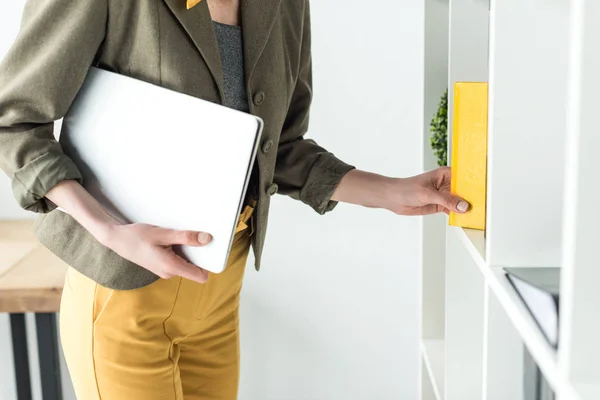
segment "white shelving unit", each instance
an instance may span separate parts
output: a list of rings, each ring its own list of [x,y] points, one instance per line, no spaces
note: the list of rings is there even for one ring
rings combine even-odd
[[[421,288],[421,400],[523,400],[523,362],[525,348],[532,355],[559,400],[600,400],[600,266],[597,261],[600,220],[598,173],[594,154],[600,147],[600,131],[596,125],[600,100],[600,1],[591,0],[425,0],[425,89],[423,165],[425,169],[435,168],[428,141],[430,120],[445,89],[449,89],[449,127],[452,122],[452,87],[455,81],[487,81],[489,86],[487,212],[486,233],[448,226],[447,218],[440,216],[424,218],[422,227]],[[540,267],[561,266],[560,342],[557,350],[551,347],[504,274],[503,267]]]
[[[426,370],[424,375],[430,384],[431,391],[435,398],[440,398],[445,387],[438,385],[445,381],[445,362],[444,341],[437,339],[424,339],[421,343],[421,353],[423,361],[423,365]]]

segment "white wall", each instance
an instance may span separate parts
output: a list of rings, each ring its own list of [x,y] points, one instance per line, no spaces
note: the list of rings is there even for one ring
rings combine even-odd
[[[263,270],[258,274],[249,266],[244,289],[242,311],[242,365],[241,400],[412,400],[417,398],[418,323],[417,308],[418,219],[398,217],[386,212],[342,205],[333,213],[321,218],[307,207],[283,197],[274,200]],[[331,1],[312,1],[315,80],[315,97],[310,134],[344,159],[364,169],[397,176],[420,173],[423,81],[423,3],[410,0],[386,1],[383,5],[371,6],[357,0],[347,0],[343,4]],[[17,24],[18,9],[23,2],[14,0],[0,7],[0,54],[4,51]],[[0,176],[0,213],[0,218],[17,216],[6,178]],[[0,364],[0,397],[4,400],[14,400],[11,365]],[[11,358],[6,319],[0,319],[0,354],[5,361]],[[67,399],[73,398],[68,387]]]
[[[242,316],[243,369],[241,400],[412,400],[417,398],[418,333],[417,296],[418,219],[396,217],[387,213],[343,205],[325,217],[316,216],[310,209],[285,198],[275,198],[263,268],[259,274],[248,268],[243,295]],[[368,3],[357,0],[337,1],[312,1],[315,99],[311,123],[311,135],[342,158],[365,169],[401,176],[417,173],[420,167],[421,151],[423,72],[423,1],[403,0]]]

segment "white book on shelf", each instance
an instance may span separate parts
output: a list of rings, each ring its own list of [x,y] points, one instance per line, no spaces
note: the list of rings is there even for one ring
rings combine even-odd
[[[531,314],[551,345],[556,348],[558,343],[559,299],[560,275],[560,268],[556,267],[545,267],[543,268],[504,268],[507,273],[507,277],[528,309]]]

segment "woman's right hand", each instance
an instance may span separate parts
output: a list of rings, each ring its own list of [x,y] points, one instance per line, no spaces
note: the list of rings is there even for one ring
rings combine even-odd
[[[208,272],[195,265],[188,262],[174,252],[172,245],[205,246],[212,240],[211,235],[199,232],[174,230],[143,224],[122,224],[118,222],[108,214],[98,201],[94,198],[76,181],[63,181],[50,190],[46,195],[48,199],[68,213],[76,220],[102,244],[114,251],[122,257],[152,272],[162,278],[166,279],[177,276],[201,283],[207,282]]]
[[[210,243],[212,239],[211,235],[203,232],[173,230],[145,224],[108,224],[97,238],[102,244],[114,251],[122,257],[139,265],[164,279],[168,279],[177,276],[201,283],[205,283],[208,278],[208,272],[201,268],[185,260],[174,251],[172,246],[178,245],[197,246],[204,246]]]

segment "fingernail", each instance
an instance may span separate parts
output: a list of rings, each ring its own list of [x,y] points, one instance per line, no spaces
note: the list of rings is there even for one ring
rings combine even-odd
[[[469,206],[469,204],[465,201],[460,201],[457,206],[457,209],[461,212],[465,212],[468,210]]]
[[[208,243],[211,239],[211,235],[203,232],[198,234],[198,239],[199,243],[204,244]]]

